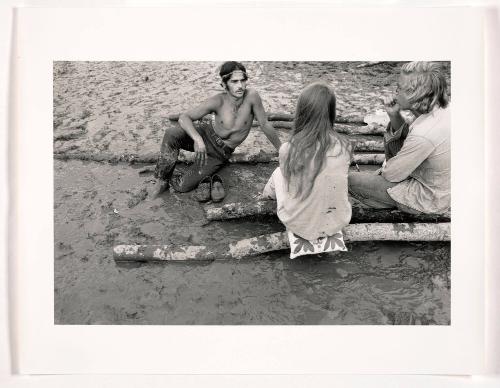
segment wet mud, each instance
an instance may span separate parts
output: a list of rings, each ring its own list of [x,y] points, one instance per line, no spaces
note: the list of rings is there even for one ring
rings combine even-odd
[[[166,244],[199,245],[233,241],[261,234],[282,231],[283,227],[273,216],[222,222],[209,222],[205,220],[202,206],[192,198],[192,194],[168,192],[154,200],[143,199],[145,187],[151,179],[151,173],[139,174],[140,166],[115,165],[104,163],[55,160],[55,323],[61,324],[450,324],[450,243],[412,243],[380,242],[348,244],[349,252],[289,259],[287,250],[243,260],[217,260],[206,263],[115,263],[111,247],[120,244]],[[275,165],[256,164],[252,165],[229,165],[220,174],[229,187],[225,202],[245,201],[261,190]]]

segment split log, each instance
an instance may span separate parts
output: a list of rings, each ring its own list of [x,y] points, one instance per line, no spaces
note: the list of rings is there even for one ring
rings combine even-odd
[[[352,204],[352,212],[351,223],[370,222],[389,222],[393,223],[410,222],[450,222],[450,213],[440,215],[430,214],[425,214],[417,215],[402,212],[398,210],[376,209],[362,207],[358,204]],[[204,208],[206,218],[210,221],[235,219],[239,218],[256,216],[271,215],[276,215],[276,202],[271,200],[265,201],[241,202],[233,203],[229,203],[222,206],[209,205]]]
[[[279,232],[237,241],[229,244],[223,243],[211,245],[193,246],[158,245],[120,245],[113,247],[115,261],[192,261],[223,259],[238,259],[257,255],[272,251],[287,249],[290,246],[286,232]],[[350,224],[343,229],[344,239],[351,242],[364,241],[451,241],[450,223],[427,224],[411,223],[399,223],[395,224],[389,223]]]

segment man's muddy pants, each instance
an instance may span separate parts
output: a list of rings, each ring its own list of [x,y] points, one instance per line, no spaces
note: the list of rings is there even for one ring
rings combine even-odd
[[[201,180],[213,174],[226,164],[234,150],[225,144],[223,140],[217,135],[213,129],[211,121],[206,119],[194,123],[195,128],[201,136],[205,144],[207,152],[206,165],[200,167],[195,162],[189,167],[183,175],[172,179],[172,175],[176,165],[180,148],[194,153],[194,142],[186,132],[178,125],[166,129],[163,139],[155,171],[155,177],[170,182],[175,190],[181,192],[187,192],[196,188]]]

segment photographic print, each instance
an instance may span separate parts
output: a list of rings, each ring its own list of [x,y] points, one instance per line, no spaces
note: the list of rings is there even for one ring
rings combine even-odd
[[[346,62],[306,61],[282,62],[236,60],[213,62],[53,61],[54,277],[54,321],[56,325],[451,325],[450,251],[451,157],[450,131],[451,91],[451,62],[364,61]]]

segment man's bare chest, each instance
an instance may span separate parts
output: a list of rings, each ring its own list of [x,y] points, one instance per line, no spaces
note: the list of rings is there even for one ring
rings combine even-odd
[[[239,106],[228,104],[224,104],[219,110],[216,114],[216,121],[218,125],[229,130],[237,130],[246,129],[250,127],[253,120],[253,114],[251,104],[248,102],[244,102]]]

